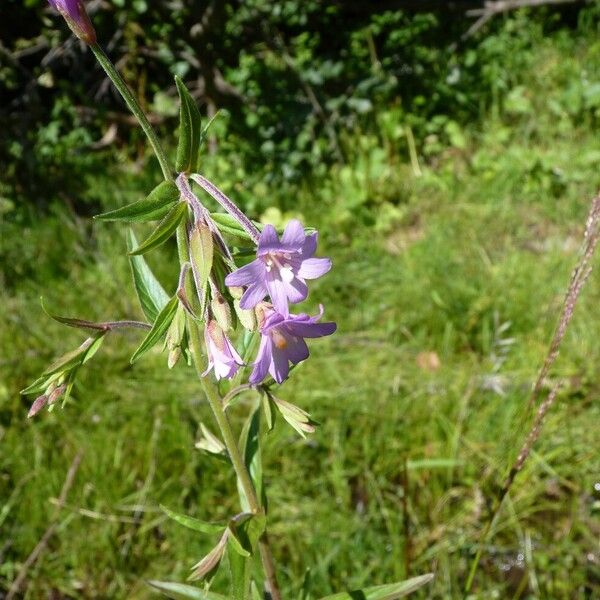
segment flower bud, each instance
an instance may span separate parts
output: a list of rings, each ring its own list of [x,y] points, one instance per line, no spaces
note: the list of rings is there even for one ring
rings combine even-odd
[[[235,286],[229,286],[229,291],[232,297],[237,300],[241,299],[242,296],[245,290],[241,287]]]
[[[61,14],[74,34],[80,39],[86,43],[92,45],[96,43],[96,33],[87,13],[82,0],[49,0],[50,5]]]
[[[185,332],[185,313],[182,304],[180,303],[177,308],[175,316],[168,329],[165,340],[165,345],[169,352],[167,364],[169,369],[173,368],[179,359],[182,353],[181,346]]]
[[[257,326],[256,315],[254,309],[248,310],[240,308],[240,300],[235,298],[234,303],[234,308],[237,316],[240,322],[244,328],[250,331],[254,331]]]
[[[224,297],[217,289],[213,289],[212,293],[211,308],[212,313],[222,330],[226,332],[231,330],[233,325],[230,306]]]

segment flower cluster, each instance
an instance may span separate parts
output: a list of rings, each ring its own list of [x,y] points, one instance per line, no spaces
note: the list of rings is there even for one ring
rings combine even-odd
[[[301,223],[295,219],[288,223],[280,240],[273,225],[266,225],[258,238],[256,259],[226,276],[225,283],[233,292],[240,288],[245,288],[239,300],[240,309],[254,312],[261,338],[257,356],[249,380],[250,384],[259,384],[269,373],[277,383],[282,383],[289,375],[290,363],[295,365],[309,357],[309,352],[305,339],[331,335],[336,329],[335,322],[318,323],[324,312],[321,305],[319,315],[291,314],[289,305],[299,303],[307,298],[308,292],[306,280],[315,279],[331,270],[331,259],[315,257],[318,233],[306,234]],[[206,342],[209,359],[209,369],[214,368],[216,379],[233,377],[241,365],[242,361],[225,334],[213,321],[209,321],[206,330]]]

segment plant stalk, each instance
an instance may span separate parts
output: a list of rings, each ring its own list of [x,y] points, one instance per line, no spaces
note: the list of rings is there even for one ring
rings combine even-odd
[[[137,100],[109,58],[99,44],[97,43],[89,46],[100,64],[125,101],[128,107],[137,119],[148,139],[159,162],[163,175],[166,180],[173,180],[173,174],[169,162],[158,138]]]
[[[195,367],[201,384],[218,425],[236,474],[253,513],[259,513],[263,510],[257,496],[256,491],[241,453],[233,430],[223,407],[223,401],[214,382],[207,377],[202,376],[204,365],[201,340],[196,322],[188,316],[189,341]],[[273,557],[270,548],[266,530],[259,540],[259,550],[269,592],[272,600],[281,600],[281,595],[277,581]],[[177,231],[177,238],[179,257],[181,264],[185,264],[189,259],[185,238],[185,224],[181,224]],[[185,287],[192,287],[188,272]],[[191,297],[191,290],[186,289],[186,293]]]
[[[235,471],[253,513],[258,513],[263,510],[258,499],[255,489],[238,446],[235,436],[223,407],[221,397],[215,384],[208,378],[202,376],[203,357],[201,340],[196,323],[188,316],[191,349],[197,373],[220,430]],[[100,45],[96,43],[90,46],[98,61],[121,95],[128,107],[137,119],[146,135],[158,160],[165,180],[173,181],[173,174],[169,162],[158,138],[143,110],[123,79]],[[282,600],[277,582],[273,559],[266,532],[259,539],[259,549],[267,583],[272,600]],[[177,231],[178,251],[181,265],[185,265],[189,260],[186,244],[186,225],[181,223]],[[186,273],[184,287],[191,287],[191,281]],[[186,290],[191,298],[191,290]]]

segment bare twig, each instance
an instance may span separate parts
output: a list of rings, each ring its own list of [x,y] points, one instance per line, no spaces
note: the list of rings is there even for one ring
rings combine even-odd
[[[589,0],[487,0],[483,8],[479,8],[468,10],[466,14],[471,17],[479,17],[460,38],[463,41],[470,37],[486,25],[494,16],[517,9],[529,7],[539,7],[545,5],[550,5],[565,4],[579,2],[586,2]]]
[[[537,7],[545,5],[554,5],[581,2],[585,2],[588,0],[493,0],[489,1],[486,1],[483,8],[467,10],[467,16],[480,16],[491,13],[494,14],[498,14],[521,8],[532,7]]]
[[[44,533],[35,547],[23,564],[17,576],[14,580],[9,590],[5,600],[13,600],[20,591],[29,570],[35,563],[46,549],[48,542],[55,532],[58,526],[58,522],[60,511],[65,504],[68,493],[74,482],[75,477],[83,456],[83,452],[79,452],[72,461],[68,471],[59,496],[51,523]]]

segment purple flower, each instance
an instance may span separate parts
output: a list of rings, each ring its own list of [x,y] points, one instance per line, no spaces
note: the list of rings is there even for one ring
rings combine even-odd
[[[63,16],[70,28],[76,36],[88,44],[96,44],[96,33],[83,4],[82,0],[49,0],[49,4]]]
[[[289,314],[288,301],[293,304],[300,302],[307,297],[308,291],[305,280],[319,278],[331,269],[331,260],[327,258],[313,258],[317,243],[317,233],[306,236],[301,222],[294,219],[288,223],[280,241],[273,225],[265,225],[258,242],[257,258],[252,262],[228,275],[225,280],[226,285],[237,287],[248,286],[240,301],[241,309],[251,309],[269,294],[276,311],[286,316]]]
[[[256,384],[262,381],[268,371],[277,383],[282,383],[287,377],[289,373],[289,362],[295,365],[309,357],[309,351],[304,338],[316,338],[333,334],[336,329],[336,324],[332,322],[324,323],[317,323],[324,313],[321,305],[319,314],[313,317],[306,314],[292,315],[285,316],[275,311],[266,314],[264,321],[260,328],[261,340],[253,371],[249,379],[249,383]]]
[[[208,367],[202,376],[206,376],[210,370],[214,368],[215,376],[217,380],[224,378],[230,379],[237,373],[239,366],[243,365],[243,361],[233,346],[216,321],[209,321],[206,326],[205,331],[205,340],[208,358]]]

